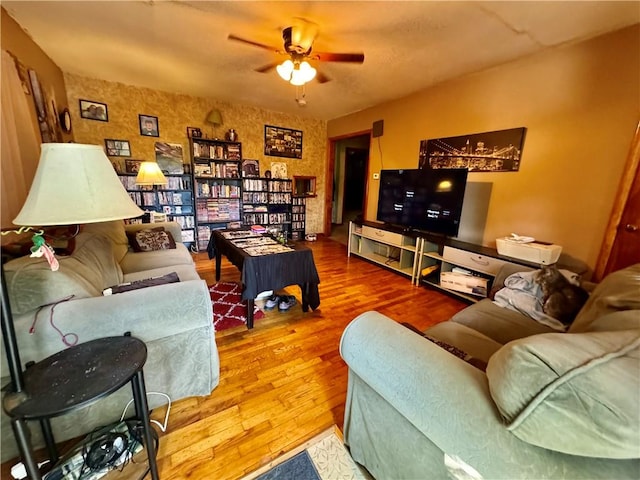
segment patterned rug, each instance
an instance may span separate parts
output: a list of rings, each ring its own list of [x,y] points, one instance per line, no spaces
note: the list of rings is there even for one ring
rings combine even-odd
[[[373,480],[367,471],[354,462],[343,443],[342,434],[335,425],[293,450],[282,455],[273,461],[248,475],[241,480]]]
[[[241,289],[239,283],[219,282],[209,288],[210,296],[213,304],[214,326],[216,332],[246,324],[246,303],[242,302],[241,297]],[[264,313],[258,307],[254,305],[254,322],[264,317]]]

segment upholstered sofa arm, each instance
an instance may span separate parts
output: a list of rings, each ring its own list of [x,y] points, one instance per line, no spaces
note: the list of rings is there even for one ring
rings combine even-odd
[[[20,353],[22,362],[37,361],[65,348],[62,336],[68,341],[73,341],[76,337],[79,344],[96,338],[121,335],[128,332],[146,342],[166,338],[200,328],[211,328],[211,338],[214,339],[213,326],[213,313],[209,293],[204,280],[194,280],[139,289],[108,296],[74,299],[57,304],[51,314],[51,307],[43,308],[34,323],[34,315],[21,315],[14,318]],[[28,334],[32,324],[35,324],[34,334]],[[7,373],[3,367],[3,376]]]
[[[574,478],[600,477],[594,464],[600,459],[592,459],[582,468],[580,457],[573,457],[534,446],[520,440],[507,430],[491,397],[486,376],[483,372],[387,317],[377,312],[366,312],[352,321],[344,331],[339,351],[350,368],[350,375],[356,375],[443,452],[458,457],[474,468],[485,478],[503,479],[554,477],[554,471],[569,471]],[[347,404],[353,401],[351,396],[364,394],[348,392]],[[379,426],[381,430],[397,428],[391,424]],[[617,472],[611,472],[611,478],[616,478]],[[384,422],[385,418],[378,418],[378,422]]]
[[[181,228],[179,223],[175,222],[158,222],[156,223],[134,224],[125,225],[125,231],[129,232],[133,232],[145,229],[151,229],[155,228],[162,227],[171,234],[176,243],[182,243],[182,233]]]

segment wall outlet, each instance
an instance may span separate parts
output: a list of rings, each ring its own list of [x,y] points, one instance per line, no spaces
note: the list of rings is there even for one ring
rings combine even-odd
[[[378,173],[373,173],[373,178],[374,180],[378,180],[380,176],[380,174]]]

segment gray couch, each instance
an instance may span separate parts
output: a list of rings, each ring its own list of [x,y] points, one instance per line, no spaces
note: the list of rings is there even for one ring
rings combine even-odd
[[[453,479],[460,470],[445,465],[445,458],[470,466],[485,479],[587,479],[600,478],[613,479],[640,478],[640,273],[640,264],[612,273],[596,286],[567,333],[551,332],[528,317],[483,300],[459,312],[450,320],[428,329],[424,334],[465,351],[459,356],[487,361],[486,372],[377,311],[364,313],[352,321],[343,334],[340,350],[350,370],[344,425],[345,440],[354,459],[366,467],[376,479]]]
[[[59,271],[52,272],[44,259],[24,257],[6,263],[4,268],[22,363],[37,361],[65,348],[59,329],[70,342],[75,334],[79,343],[106,336],[118,336],[128,332],[144,341],[148,349],[148,357],[144,369],[147,392],[164,392],[174,401],[187,397],[208,395],[219,383],[219,362],[214,330],[212,306],[206,283],[198,277],[191,254],[181,242],[180,225],[172,222],[156,224],[126,225],[128,231],[161,226],[173,234],[177,248],[145,252],[133,252],[129,245],[123,221],[84,225],[75,241],[75,249],[69,257],[59,257]],[[53,419],[52,425],[56,441],[77,437],[105,424],[118,420],[131,396],[131,387],[126,386],[117,392],[84,409]],[[121,283],[165,275],[172,272],[179,274],[180,282],[150,287],[107,296],[102,295],[102,289]],[[3,411],[1,424],[2,442],[1,460],[5,461],[18,455],[9,420]],[[3,347],[2,356],[2,385],[10,382]],[[37,423],[32,422],[33,444],[43,445]],[[167,402],[162,396],[149,395],[150,409]]]

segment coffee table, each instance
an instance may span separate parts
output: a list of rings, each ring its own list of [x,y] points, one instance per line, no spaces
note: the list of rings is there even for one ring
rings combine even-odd
[[[216,276],[216,281],[220,281],[221,269],[221,259],[223,255],[241,271],[242,299],[247,302],[247,325],[249,329],[253,328],[253,318],[254,300],[259,293],[271,290],[275,291],[291,285],[297,285],[301,288],[302,306],[303,312],[317,309],[320,304],[318,286],[320,281],[314,261],[312,251],[301,243],[295,243],[291,245],[292,251],[255,256],[248,254],[245,250],[234,245],[231,239],[225,238],[224,232],[232,231],[237,232],[237,230],[217,230],[212,232],[208,246],[208,254],[210,259],[215,258]]]

